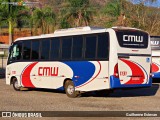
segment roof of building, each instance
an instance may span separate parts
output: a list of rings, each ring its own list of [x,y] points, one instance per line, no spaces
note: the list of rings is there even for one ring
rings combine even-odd
[[[9,48],[10,45],[4,44],[0,44],[0,48]]]

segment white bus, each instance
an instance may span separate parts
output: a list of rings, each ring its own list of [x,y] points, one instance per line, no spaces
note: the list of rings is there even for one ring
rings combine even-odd
[[[138,29],[125,27],[115,27],[107,29],[103,28],[92,27],[86,26],[87,27],[82,27],[58,30],[51,34],[29,37],[19,38],[12,44],[8,60],[8,64],[6,68],[6,84],[11,85],[12,83],[15,90],[21,90],[22,87],[29,88],[45,88],[52,89],[65,90],[68,97],[77,97],[83,92],[91,91],[112,90],[116,88],[129,88],[146,87],[150,87],[152,83],[151,72],[151,52],[150,41],[148,33]]]
[[[153,79],[155,79],[160,78],[160,36],[151,36],[150,39],[151,39],[151,43],[152,55],[152,72],[153,76],[152,74]]]

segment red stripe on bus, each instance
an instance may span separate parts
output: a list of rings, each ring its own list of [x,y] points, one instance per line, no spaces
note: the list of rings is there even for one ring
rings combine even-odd
[[[130,61],[123,59],[119,59],[128,65],[132,71],[132,76],[140,76],[142,77],[137,77],[137,80],[135,80],[136,78],[135,77],[131,77],[129,81],[124,84],[142,84],[144,82],[145,76],[143,70],[136,64]]]
[[[159,71],[159,66],[154,63],[152,63],[152,72],[156,72]]]
[[[30,77],[31,69],[32,71],[33,67],[39,62],[35,62],[26,67],[23,73],[22,74],[22,83],[24,87],[30,87],[35,88],[35,87],[32,83]]]

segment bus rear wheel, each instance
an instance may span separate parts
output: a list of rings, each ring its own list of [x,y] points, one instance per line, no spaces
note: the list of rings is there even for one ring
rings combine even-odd
[[[75,98],[79,96],[80,96],[80,92],[76,91],[75,92],[75,87],[72,81],[71,80],[67,80],[65,83],[64,88],[65,86],[65,91],[67,96],[71,98]]]
[[[12,84],[13,82],[13,86],[14,90],[19,91],[20,91],[21,88],[18,84],[18,82],[16,78],[13,78],[12,82],[13,80]]]

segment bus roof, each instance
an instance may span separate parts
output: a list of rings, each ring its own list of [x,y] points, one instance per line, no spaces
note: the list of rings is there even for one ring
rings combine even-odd
[[[117,30],[136,30],[146,32],[142,30],[137,28],[128,27],[118,26],[114,26],[116,27],[112,27],[112,29]]]
[[[97,33],[105,32],[106,30],[105,28],[95,27],[85,26],[87,27],[78,27],[74,28],[62,29],[57,30],[53,33],[49,34],[43,34],[38,36],[24,37],[16,39],[15,41],[23,40],[34,39],[44,38],[53,37],[67,36],[74,35],[88,34]]]
[[[15,41],[23,40],[36,39],[44,38],[53,37],[68,36],[75,35],[88,34],[99,33],[106,32],[106,28],[96,27],[84,26],[86,27],[79,27],[73,28],[61,29],[57,30],[53,33],[49,34],[44,34],[37,36],[24,37],[16,39]],[[139,30],[139,29],[127,27],[113,27],[110,29],[121,29],[119,30],[124,29],[124,30],[128,29],[128,30],[130,29]]]

